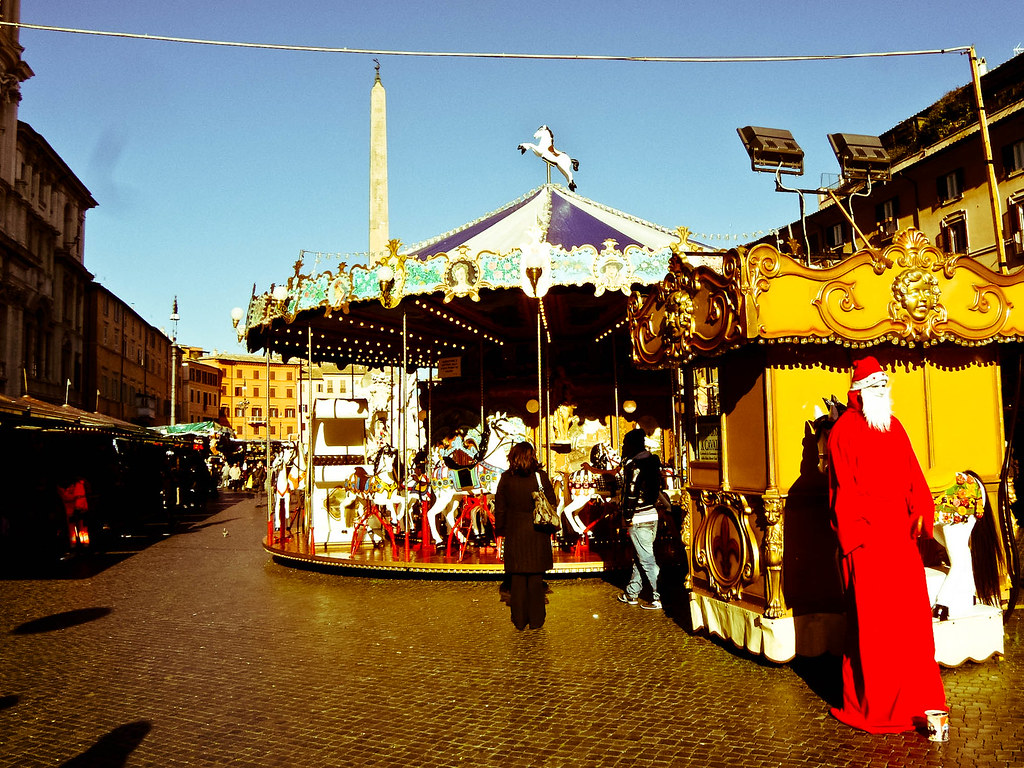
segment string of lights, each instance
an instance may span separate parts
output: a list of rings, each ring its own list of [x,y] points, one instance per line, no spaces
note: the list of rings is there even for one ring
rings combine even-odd
[[[364,48],[314,46],[217,40],[64,27],[17,22],[0,21],[1,26],[52,32],[132,39],[183,44],[303,52],[384,56],[501,59],[644,62],[649,63],[753,63],[819,61],[970,53],[972,46],[960,46],[938,49],[827,54],[760,56],[638,56],[595,54],[558,54],[396,50]]]

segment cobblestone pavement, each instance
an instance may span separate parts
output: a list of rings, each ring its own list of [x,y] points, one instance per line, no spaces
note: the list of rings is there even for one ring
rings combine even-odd
[[[943,671],[953,721],[949,743],[935,744],[916,734],[871,736],[849,729],[826,714],[839,666],[830,657],[791,665],[769,665],[686,628],[678,595],[665,614],[617,604],[617,587],[601,579],[552,581],[547,624],[540,631],[515,632],[494,582],[407,581],[316,573],[275,564],[258,546],[265,513],[251,499],[228,495],[192,526],[125,557],[97,561],[88,571],[48,580],[15,578],[0,581],[0,766],[285,766],[934,766],[1024,766],[1024,655],[1021,612],[1013,614],[1007,628],[1006,659]]]

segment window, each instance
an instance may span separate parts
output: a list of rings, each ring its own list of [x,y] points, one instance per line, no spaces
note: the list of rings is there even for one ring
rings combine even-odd
[[[286,389],[286,398],[291,399],[293,396],[293,389],[289,388],[290,389]]]
[[[296,412],[294,408],[285,408],[285,417],[290,419],[295,418]]]
[[[236,370],[236,378],[243,378],[243,373],[241,369],[237,369],[239,370]]]
[[[937,197],[939,205],[960,199],[963,195],[964,183],[963,169],[962,168],[937,178]]]
[[[317,391],[318,393],[322,393],[324,391],[324,387],[323,383],[318,383],[317,386]]]
[[[293,379],[293,374],[291,371],[287,371],[289,372],[286,372],[286,380],[288,381],[292,381]]]
[[[274,380],[276,379],[276,371],[271,370],[269,374],[269,379]]]
[[[270,432],[271,434],[275,434],[277,433],[277,429],[276,426],[271,426],[270,428]]]
[[[842,223],[837,223],[826,228],[825,233],[825,237],[826,249],[832,251],[842,249],[845,241],[844,232],[844,228]]]
[[[245,409],[242,407],[236,407],[234,416],[237,418],[244,418],[245,414]]]
[[[944,218],[940,225],[938,244],[944,253],[951,254],[968,254],[966,215],[963,211],[959,211]]]
[[[1005,175],[1008,176],[1024,170],[1024,138],[1003,147],[1003,166]]]
[[[260,377],[260,373],[259,369],[254,369],[252,378],[257,381]]]
[[[269,396],[272,398],[276,397],[276,389],[274,388],[270,388],[269,392]]]
[[[1008,200],[1007,211],[1008,225],[1006,233],[1009,241],[1008,252],[1017,256],[1024,256],[1024,194]]]
[[[897,232],[899,211],[898,204],[898,198],[894,197],[877,204],[875,216],[877,229],[884,238],[890,238]]]
[[[332,394],[334,390],[333,386],[333,382],[327,382],[326,385],[326,391],[328,394]]]
[[[260,393],[259,391],[259,387],[254,387],[253,391],[253,395],[254,397],[258,397]]]
[[[234,396],[237,397],[241,397],[243,394],[243,387],[235,387],[234,390]]]
[[[253,419],[258,419],[262,418],[262,408],[258,407],[252,407],[251,414]]]
[[[269,418],[279,418],[279,411],[277,407],[272,407],[268,409]]]

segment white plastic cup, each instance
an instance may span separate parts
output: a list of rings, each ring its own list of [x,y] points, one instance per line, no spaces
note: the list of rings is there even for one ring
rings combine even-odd
[[[944,710],[925,710],[927,732],[929,740],[939,742],[949,741],[949,728],[948,711]]]

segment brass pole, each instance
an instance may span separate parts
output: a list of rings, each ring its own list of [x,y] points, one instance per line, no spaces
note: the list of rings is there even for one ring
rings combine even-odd
[[[1005,275],[1008,271],[1002,229],[1001,209],[988,128],[987,116],[984,104],[980,80],[980,76],[975,48],[971,45],[969,53],[975,99],[978,113],[979,126],[987,173],[987,180],[993,220],[993,228],[996,250],[1000,271]]]

